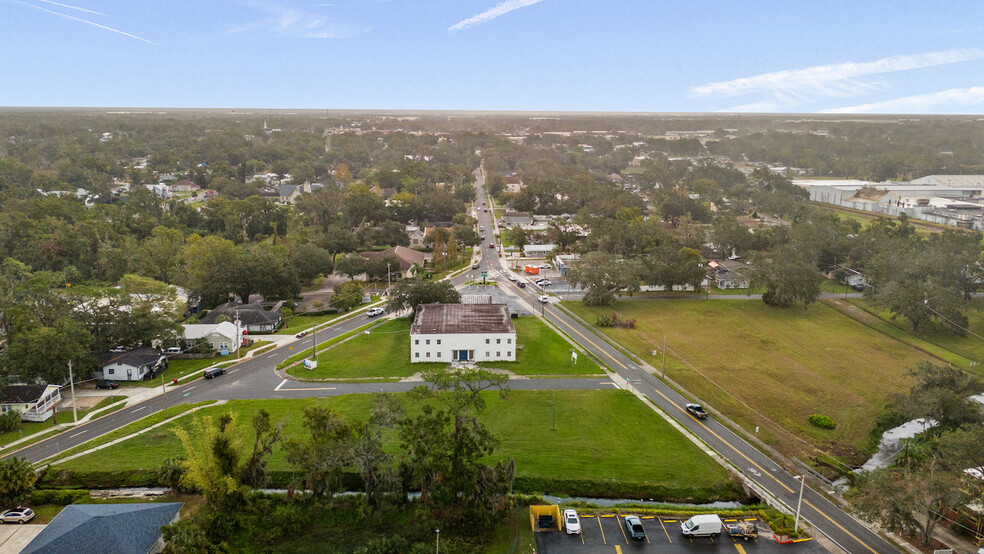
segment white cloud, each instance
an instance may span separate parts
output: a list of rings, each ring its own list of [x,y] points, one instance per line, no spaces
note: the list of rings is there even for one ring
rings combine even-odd
[[[246,2],[247,6],[269,13],[269,17],[241,23],[229,26],[225,32],[230,34],[256,31],[258,32],[267,31],[282,36],[298,38],[327,39],[347,38],[368,31],[368,28],[359,28],[338,20],[313,14],[309,12],[260,2]]]
[[[984,49],[958,49],[953,50],[887,57],[871,62],[850,62],[773,72],[727,81],[707,83],[691,89],[691,97],[730,97],[758,93],[767,93],[772,95],[782,108],[786,108],[809,102],[818,97],[832,97],[847,98],[861,95],[882,89],[880,83],[858,79],[872,75],[912,70],[984,58]]]
[[[117,29],[85,19],[51,10],[40,6],[19,0],[12,0],[16,3],[60,17],[79,22],[144,42],[149,44],[156,45],[156,43],[145,38]],[[104,15],[99,13],[72,6],[60,4],[53,2],[46,2],[48,3],[91,13],[98,15]]]
[[[977,107],[984,103],[984,87],[979,86],[967,88],[960,88],[925,94],[909,96],[880,102],[823,110],[823,113],[936,113],[942,111],[949,113],[955,113],[954,108],[962,108]]]
[[[456,31],[489,21],[512,11],[539,3],[544,0],[504,0],[495,6],[484,11],[472,17],[462,20],[448,28],[448,31]]]

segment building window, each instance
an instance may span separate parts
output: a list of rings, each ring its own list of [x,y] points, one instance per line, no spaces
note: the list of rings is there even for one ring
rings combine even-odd
[[[114,374],[114,369],[109,367],[108,372],[110,375]]]
[[[512,357],[512,353],[511,351],[507,351],[506,357],[508,357],[506,358]]]
[[[511,338],[507,338],[507,344],[511,344],[512,343]]]
[[[436,355],[436,357],[441,357],[441,353],[439,350]]]
[[[428,340],[425,340],[425,345],[430,345],[430,339],[426,339]]]
[[[496,353],[496,357],[498,358],[501,357],[501,351],[497,351]]]
[[[415,345],[419,345],[419,339],[415,339],[414,343]]]
[[[416,358],[419,358],[420,357],[420,353],[418,352],[416,352],[415,355]]]
[[[426,357],[429,358],[431,357],[431,353],[430,352],[426,352]]]
[[[501,338],[497,338],[497,344],[501,344]]]
[[[490,339],[487,338],[486,340],[486,344],[490,344]]]
[[[487,351],[485,355],[487,359],[488,358],[490,357],[490,352]]]
[[[441,345],[441,339],[436,339],[436,343],[437,345]]]

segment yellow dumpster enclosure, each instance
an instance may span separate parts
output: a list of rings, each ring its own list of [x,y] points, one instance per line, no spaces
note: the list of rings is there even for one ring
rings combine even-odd
[[[561,517],[560,510],[558,505],[530,505],[530,519],[533,532],[538,532],[561,531]]]

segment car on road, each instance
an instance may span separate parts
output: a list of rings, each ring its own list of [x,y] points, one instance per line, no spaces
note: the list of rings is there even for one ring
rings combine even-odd
[[[366,315],[369,317],[375,317],[381,315],[385,312],[384,308],[380,307],[374,307],[367,310]]]
[[[538,298],[539,302],[544,303],[548,303],[549,301],[549,297],[546,295],[538,295]]]
[[[537,281],[537,285],[541,287],[548,287],[552,285],[552,282],[547,279],[541,279]]]
[[[507,275],[509,280],[514,282],[518,281],[518,277],[514,274],[512,273],[510,273]]]
[[[475,263],[470,267],[473,269],[479,269],[480,265],[479,263]]]
[[[18,508],[7,510],[0,514],[0,523],[14,523],[23,524],[31,520],[35,516],[35,512],[31,508],[23,507],[18,507]]]
[[[564,523],[567,534],[580,534],[581,530],[579,518],[575,509],[566,509],[563,514]]]
[[[708,416],[708,414],[700,404],[688,403],[685,407],[687,412],[688,412],[698,419],[706,419]]]
[[[204,379],[211,379],[217,376],[225,374],[226,370],[223,368],[211,368],[205,370],[204,375]]]
[[[646,538],[646,534],[640,519],[636,516],[632,515],[624,516],[622,520],[628,536],[633,539],[638,540],[643,540]]]
[[[493,248],[493,249],[495,248],[495,244],[493,243],[489,243],[488,246],[489,248]]]
[[[547,270],[552,269],[552,266],[548,263],[544,263],[544,264],[539,265],[540,269],[545,269]]]
[[[295,338],[302,338],[306,336],[307,334],[307,332],[305,331],[301,331],[295,335]]]
[[[99,380],[96,384],[96,389],[108,389],[110,390],[119,388],[119,383],[115,381],[107,380]]]
[[[484,232],[485,230],[484,226],[480,226],[479,229],[479,231]]]
[[[524,288],[526,287],[526,283],[522,281],[520,281],[515,284],[520,288]]]

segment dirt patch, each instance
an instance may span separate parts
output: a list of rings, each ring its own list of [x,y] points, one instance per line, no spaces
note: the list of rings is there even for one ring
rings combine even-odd
[[[76,396],[77,409],[83,410],[92,408],[107,397],[93,396]],[[72,411],[72,402],[70,394],[69,396],[63,399],[56,409],[57,412]]]

